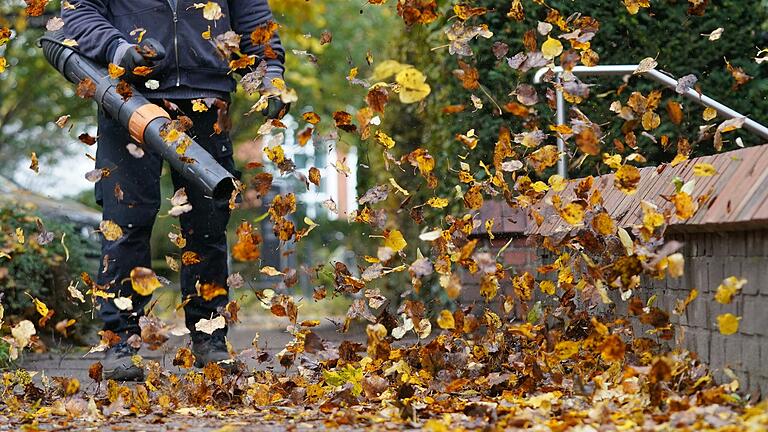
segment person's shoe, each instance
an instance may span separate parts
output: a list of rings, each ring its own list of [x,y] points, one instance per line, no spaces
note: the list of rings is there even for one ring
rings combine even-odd
[[[242,362],[232,359],[227,349],[225,340],[221,338],[212,337],[194,341],[193,340],[192,351],[195,357],[195,367],[202,368],[211,363],[216,363],[224,369],[230,372],[235,372],[242,367]]]
[[[120,342],[107,350],[106,355],[102,363],[103,367],[103,376],[105,379],[119,381],[144,381],[144,370],[133,363],[132,357],[137,354],[138,350],[131,347],[126,342]]]

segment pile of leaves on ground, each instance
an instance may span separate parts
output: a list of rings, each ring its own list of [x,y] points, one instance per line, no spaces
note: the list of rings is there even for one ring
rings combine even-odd
[[[492,33],[482,21],[490,9],[458,1],[439,6],[435,0],[371,0],[365,7],[392,7],[408,27],[445,24],[443,48],[458,59],[452,74],[467,91],[463,103],[439,108],[447,115],[470,109],[480,115],[509,115],[523,121],[518,130],[503,125],[496,136],[478,136],[473,128],[456,136],[456,157],[441,158],[424,145],[398,142],[382,126],[388,112],[412,103],[428,109],[432,87],[414,65],[367,56],[343,78],[366,91],[361,108],[345,108],[325,117],[305,109],[296,116],[306,122],[296,136],[298,144],[330,147],[343,140],[365,143],[381,165],[381,183],[362,194],[348,222],[366,227],[370,252],[353,267],[340,262],[322,263],[310,270],[261,266],[259,272],[289,289],[298,283],[298,271],[332,273],[332,287],[316,286],[311,302],[335,295],[355,296],[342,328],[359,319],[366,320],[366,344],[354,340],[331,346],[312,331],[318,321],[299,321],[300,304],[285,291],[259,290],[255,295],[275,316],[287,319],[294,339],[273,360],[257,345],[242,351],[231,348],[232,362],[278,362],[279,368],[243,368],[229,375],[217,364],[195,371],[192,351],[182,347],[175,355],[173,372],[138,356],[133,359],[149,373],[144,384],[128,385],[103,381],[101,363],[92,363],[89,383],[19,370],[4,373],[0,408],[10,422],[33,430],[39,425],[99,424],[128,416],[268,413],[269,419],[312,420],[328,427],[421,427],[435,431],[486,428],[527,428],[537,430],[765,430],[768,425],[768,404],[751,405],[734,378],[718,384],[695,354],[674,348],[676,335],[669,313],[639,298],[649,278],[680,277],[686,265],[677,244],[663,242],[666,225],[691,218],[710,199],[691,181],[674,178],[675,192],[663,198],[674,205],[664,210],[645,200],[641,224],[622,227],[603,207],[603,195],[590,177],[574,182],[551,172],[561,156],[555,141],[561,138],[574,165],[587,161],[615,174],[613,187],[627,195],[636,194],[640,176],[637,166],[646,161],[637,144],[638,139],[677,149],[674,165],[690,158],[692,141],[719,151],[731,132],[742,127],[744,119],[715,120],[718,112],[704,111],[700,137],[657,135],[662,113],[677,125],[685,115],[684,106],[668,98],[696,88],[696,76],[680,77],[675,91],[630,92],[625,85],[603,94],[616,118],[592,120],[578,105],[591,97],[591,87],[569,72],[574,65],[599,65],[599,53],[590,44],[601,23],[585,13],[566,16],[543,0],[504,2],[505,18],[520,23],[528,13],[540,21],[525,33],[521,46]],[[498,254],[482,249],[471,233],[493,231],[494,220],[481,223],[475,215],[487,198],[527,211],[533,223],[542,224],[546,214],[574,229],[537,243],[557,258],[532,274],[503,266]],[[264,197],[277,176],[300,178],[307,189],[324,181],[318,166],[300,172],[282,144],[287,125],[272,119],[258,129],[266,160],[249,162],[245,186]],[[485,71],[472,57],[482,42],[517,75],[557,65],[565,70],[558,79],[553,69],[544,74],[545,90],[513,82],[507,94],[490,94],[482,83]],[[215,22],[223,17],[215,0],[194,5],[213,25],[201,36],[214,40],[233,70],[254,67],[243,77],[243,88],[256,92],[265,70],[236,49],[243,35],[215,33]],[[298,243],[321,225],[306,217],[298,222],[296,193],[275,195],[267,213],[277,239]],[[37,349],[51,311],[44,299],[30,298],[42,318],[10,322],[4,339],[13,357],[28,348]],[[105,300],[128,312],[133,308],[131,297],[117,297],[85,272],[68,295],[95,308]],[[140,319],[141,335],[127,342],[159,349],[170,337],[189,331],[167,325],[151,312]],[[263,236],[250,220],[238,226],[232,258],[257,265]],[[239,321],[240,305],[233,299],[214,316],[195,323],[195,330],[209,334]],[[198,263],[201,257],[187,246],[182,232],[172,231],[167,237],[180,251],[165,257],[171,270]],[[130,277],[135,292],[148,296],[165,284],[150,268],[135,268]],[[224,285],[200,284],[196,295],[209,300],[248,284],[237,272]],[[553,106],[559,90],[573,107],[565,124],[553,124],[539,109]],[[395,312],[379,287],[388,278],[408,284]],[[468,277],[478,280],[484,303],[465,305],[457,300]],[[714,300],[727,305],[745,282],[734,275],[722,284]],[[440,289],[452,308],[435,310],[418,296],[427,287]],[[706,14],[707,0],[691,0],[662,7],[686,7],[691,17]],[[629,15],[653,13],[650,0],[623,0]],[[728,313],[717,317],[722,335],[736,333],[740,318]],[[191,210],[182,189],[175,193],[169,218]],[[109,242],[122,238],[122,227],[106,219],[99,230]],[[253,42],[268,41],[279,26],[271,22],[248,35]],[[186,147],[176,141],[186,122],[174,122],[164,136],[182,154]],[[272,80],[278,97],[295,104],[297,96],[282,79]],[[105,351],[120,339],[104,331],[92,352]],[[730,62],[727,66],[737,85],[752,79]],[[682,314],[697,295],[693,289],[671,313]],[[602,125],[609,121],[621,122],[620,136],[608,136]],[[40,14],[46,0],[27,0],[29,15]],[[697,164],[695,176],[718,175],[713,165]],[[652,57],[640,60],[636,75],[658,66]],[[625,317],[611,314],[609,304],[621,302],[630,312]],[[341,176],[351,173],[345,158],[331,165]],[[9,42],[12,32],[0,28],[0,45]],[[259,111],[269,102],[263,95],[250,111]],[[476,163],[468,156],[485,148],[486,154]],[[330,32],[321,34],[320,45],[334,42]],[[329,198],[323,206],[337,213],[336,201]],[[715,43],[722,27],[705,36]],[[205,100],[198,100],[194,109],[209,110]],[[124,72],[112,67],[117,82]],[[54,17],[49,30],[62,27]],[[105,173],[88,176],[97,182]],[[16,230],[17,240],[29,234]],[[368,79],[358,74],[369,67]],[[764,62],[764,50],[754,61]]]
[[[444,330],[417,344],[396,344],[385,323],[367,325],[368,346],[346,341],[335,347],[322,343],[306,324],[295,326],[295,339],[279,357],[285,367],[293,363],[296,371],[288,374],[266,371],[230,375],[214,363],[201,370],[192,369],[193,357],[188,348],[180,348],[173,362],[180,368],[174,373],[153,362],[143,363],[148,373],[145,383],[130,385],[101,381],[99,363],[91,367],[90,375],[94,382],[82,383],[68,377],[45,377],[34,383],[30,372],[20,370],[3,373],[2,394],[4,413],[15,425],[34,430],[36,424],[67,426],[123,421],[127,417],[198,415],[238,416],[255,412],[270,413],[265,421],[311,421],[332,428],[342,425],[385,428],[418,427],[438,431],[485,428],[528,428],[559,431],[573,427],[582,430],[720,430],[728,424],[735,430],[764,430],[768,423],[767,404],[751,406],[736,393],[738,382],[716,385],[707,369],[691,353],[665,350],[651,338],[635,336],[627,320],[604,322],[580,312],[568,317],[567,327],[513,322],[492,312],[466,308],[441,316],[440,323]],[[264,356],[253,349],[239,356]]]

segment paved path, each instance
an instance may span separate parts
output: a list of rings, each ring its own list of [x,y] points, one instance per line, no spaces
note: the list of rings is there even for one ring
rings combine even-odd
[[[289,323],[287,319],[272,316],[268,311],[260,311],[247,318],[242,318],[242,322],[230,328],[228,338],[230,342],[238,352],[250,347],[255,336],[259,336],[258,348],[270,354],[271,361],[259,364],[255,361],[249,362],[248,367],[273,368],[277,371],[283,371],[282,367],[274,360],[274,356],[284,348],[294,337],[285,330]],[[88,347],[61,346],[52,348],[49,352],[39,354],[27,352],[20,367],[32,371],[44,372],[47,377],[58,376],[78,378],[84,387],[92,382],[88,376],[88,369],[94,363],[103,359],[104,353],[87,354]],[[357,342],[365,342],[364,328],[355,325],[347,334],[338,333],[335,323],[343,322],[343,317],[334,318],[300,317],[304,319],[318,319],[322,323],[312,330],[325,341],[332,344],[337,344],[344,340],[353,340]],[[174,371],[181,371],[171,364],[178,348],[190,344],[189,335],[178,337],[173,335],[160,350],[151,351],[144,346],[139,353],[144,359],[159,361],[164,368]],[[173,319],[168,324],[177,324]],[[179,319],[178,324],[184,325]]]
[[[90,422],[78,419],[76,423],[42,422],[38,425],[41,430],[61,430],[124,431],[270,431],[280,430],[307,431],[323,430],[328,427],[323,423],[328,419],[328,415],[316,410],[285,406],[272,406],[261,409],[242,407],[225,412],[205,412],[201,409],[191,409],[186,413],[156,414],[110,418],[106,421]],[[287,331],[288,319],[273,317],[268,311],[259,311],[241,320],[245,321],[229,329],[229,340],[238,352],[249,347],[255,335],[259,334],[259,348],[270,353],[270,361],[263,363],[249,362],[248,367],[261,370],[270,368],[281,374],[284,370],[274,357],[294,338]],[[95,362],[104,358],[103,352],[86,355],[89,347],[59,347],[42,354],[27,353],[20,367],[39,372],[34,379],[39,382],[43,371],[46,377],[60,376],[77,378],[86,397],[97,391],[96,383],[88,377],[88,369]],[[364,324],[355,326],[346,334],[338,333],[335,322],[340,323],[344,318],[326,318],[302,316],[301,319],[319,319],[321,324],[312,330],[327,343],[336,345],[345,339],[365,343]],[[172,336],[161,350],[153,351],[143,348],[140,353],[145,359],[158,360],[168,371],[185,373],[171,363],[178,347],[189,345],[189,336],[178,337]],[[11,421],[0,413],[0,431],[17,430],[22,425]],[[352,431],[362,430],[360,426],[354,427],[334,427],[335,430]],[[165,320],[169,324],[176,324],[175,320]],[[104,384],[99,390],[104,392]]]

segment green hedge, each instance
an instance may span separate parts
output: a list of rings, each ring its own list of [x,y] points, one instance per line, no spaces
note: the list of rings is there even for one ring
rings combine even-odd
[[[725,0],[710,2],[703,17],[688,15],[688,2],[681,0],[652,1],[652,7],[631,16],[620,1],[588,0],[553,0],[546,3],[560,10],[565,18],[576,12],[591,15],[600,22],[600,29],[590,45],[600,56],[600,64],[635,64],[647,57],[657,58],[658,68],[679,77],[692,73],[698,77],[698,83],[706,94],[759,121],[768,122],[768,99],[764,97],[768,87],[768,79],[754,59],[758,48],[767,43],[764,27],[768,19],[768,12],[762,1]],[[481,111],[471,112],[470,93],[449,71],[458,69],[457,56],[450,56],[447,49],[429,50],[447,43],[444,33],[446,20],[454,14],[447,3],[441,8],[442,18],[428,26],[416,26],[403,36],[393,57],[416,66],[426,73],[433,92],[422,105],[408,107],[400,112],[390,111],[386,124],[402,150],[426,146],[438,161],[438,177],[455,179],[448,168],[455,155],[468,153],[454,136],[474,128],[480,138],[479,146],[471,153],[469,162],[489,161],[500,126],[506,125],[514,132],[523,132],[524,126],[519,119],[505,112],[502,116],[491,115],[493,103],[479,90],[473,92],[486,104]],[[509,56],[524,50],[521,36],[546,18],[547,8],[523,0],[526,16],[525,22],[516,22],[506,16],[510,4],[509,0],[477,0],[468,3],[491,9],[486,15],[469,19],[468,24],[487,24],[494,35],[490,40],[472,41],[475,56],[461,59],[479,69],[480,81],[501,105],[512,100],[509,94],[520,82],[532,83],[533,71],[522,74],[511,69],[503,59],[497,60],[491,50],[494,41],[509,44]],[[594,85],[590,98],[579,107],[594,122],[602,125],[605,136],[603,150],[613,152],[612,140],[623,136],[619,130],[622,122],[607,108],[615,98],[626,102],[629,92],[636,90],[646,93],[663,87],[638,77],[632,78],[626,91],[620,96],[597,96],[617,89],[622,80],[586,77],[584,81]],[[653,132],[655,136],[669,135],[673,144],[679,136],[687,137],[694,145],[694,156],[714,153],[711,139],[697,143],[698,126],[705,124],[701,117],[703,108],[692,102],[683,100],[671,90],[665,88],[659,113],[662,118],[662,126]],[[677,154],[674,144],[665,152],[659,145],[640,135],[641,129],[636,129],[641,152],[652,165],[671,160]],[[663,107],[670,98],[683,102],[685,117],[679,127],[671,123]],[[733,80],[726,68],[726,59],[755,78],[736,91],[732,90]],[[733,140],[740,135],[746,145],[763,144],[759,138],[742,130],[726,136],[724,151],[736,148]],[[554,116],[545,103],[538,103],[539,127],[546,130]],[[442,108],[454,104],[464,104],[470,107],[462,113],[447,115],[441,112]],[[587,163],[570,175],[595,174],[593,163]],[[726,29],[719,40],[710,42],[705,35],[720,27]],[[456,182],[446,181],[443,189],[446,193]],[[543,102],[545,87],[539,88],[539,100]],[[539,47],[545,38],[538,34]],[[561,34],[556,27],[552,34]]]

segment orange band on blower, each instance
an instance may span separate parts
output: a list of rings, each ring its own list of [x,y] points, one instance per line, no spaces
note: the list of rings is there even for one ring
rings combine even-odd
[[[154,104],[145,104],[136,109],[129,119],[128,129],[131,137],[140,143],[144,144],[144,133],[147,126],[150,122],[158,118],[162,117],[170,119],[170,115],[162,108]]]

